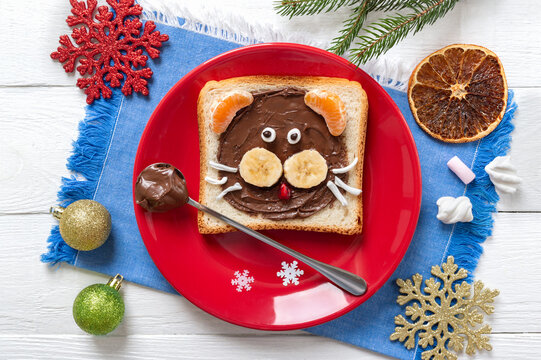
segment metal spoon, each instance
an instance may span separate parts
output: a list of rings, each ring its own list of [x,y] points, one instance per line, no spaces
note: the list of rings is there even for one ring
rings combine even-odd
[[[188,197],[187,202],[190,205],[217,218],[243,232],[293,257],[299,260],[317,271],[333,283],[342,289],[356,296],[363,295],[366,291],[367,285],[364,279],[357,275],[342,269],[322,262],[314,259],[296,251],[254,230],[249,228],[226,216],[212,209],[207,207]],[[179,169],[180,173],[185,180],[183,175]]]

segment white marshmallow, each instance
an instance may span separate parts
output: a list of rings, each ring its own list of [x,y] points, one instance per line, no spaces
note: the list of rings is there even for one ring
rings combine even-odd
[[[497,191],[511,194],[516,192],[519,184],[522,182],[521,178],[517,176],[517,172],[515,168],[511,163],[509,156],[501,156],[496,158],[484,168],[488,174]]]
[[[456,198],[450,197],[442,197],[437,200],[438,210],[437,219],[441,221],[446,224],[453,224],[459,222],[470,222],[473,220],[472,207],[471,200],[465,196],[461,196]]]
[[[450,170],[454,172],[465,184],[469,184],[471,182],[475,179],[475,175],[471,169],[467,166],[456,156],[455,156],[449,160],[447,164]]]

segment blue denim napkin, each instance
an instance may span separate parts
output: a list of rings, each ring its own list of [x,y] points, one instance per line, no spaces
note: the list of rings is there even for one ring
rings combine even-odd
[[[58,200],[65,205],[79,199],[90,198],[100,202],[110,211],[114,224],[110,239],[101,247],[91,252],[77,252],[66,245],[61,238],[57,226],[53,228],[49,240],[49,251],[42,256],[42,261],[51,263],[66,262],[79,267],[111,275],[121,272],[127,280],[168,292],[175,292],[158,271],[148,254],[139,233],[134,215],[131,191],[132,170],[139,139],[150,116],[160,100],[177,81],[197,65],[223,52],[236,48],[238,44],[175,27],[157,24],[158,30],[169,35],[169,41],[163,45],[161,58],[148,61],[154,73],[150,83],[150,96],[136,95],[125,97],[117,89],[110,100],[99,99],[87,107],[86,118],[80,123],[80,136],[74,144],[73,154],[68,160],[68,168],[85,177],[87,181],[80,181],[74,177],[64,178]],[[411,116],[406,94],[390,87],[385,87],[404,115],[416,141],[421,163],[423,183],[422,205],[417,230],[405,257],[389,281],[369,301],[337,320],[306,330],[313,333],[333,338],[402,359],[419,359],[422,349],[407,351],[401,343],[388,341],[394,329],[394,316],[405,311],[395,303],[399,291],[394,281],[398,278],[409,278],[416,272],[429,277],[431,265],[439,264],[449,255],[454,255],[456,264],[473,272],[482,251],[481,243],[491,234],[492,217],[498,197],[483,168],[496,156],[504,155],[507,151],[513,126],[511,122],[516,107],[510,93],[507,113],[499,126],[493,133],[481,140],[465,144],[448,144],[435,140],[422,131]],[[436,200],[442,196],[460,196],[466,194],[472,201],[475,221],[447,226],[436,220]],[[478,178],[467,187],[447,169],[446,162],[456,155],[471,167]]]

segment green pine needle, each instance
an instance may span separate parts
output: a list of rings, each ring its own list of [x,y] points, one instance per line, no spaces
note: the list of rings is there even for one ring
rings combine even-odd
[[[340,55],[344,54],[350,47],[353,41],[357,38],[356,47],[351,52],[352,62],[358,65],[378,56],[386,52],[403,39],[410,33],[415,34],[426,26],[432,24],[452,10],[459,0],[282,0],[276,2],[275,8],[280,15],[287,16],[313,15],[325,12],[335,11],[344,6],[351,8],[351,15],[343,23],[344,27],[333,40],[328,50]],[[395,13],[382,18],[366,26],[364,25],[368,14],[372,11],[407,11],[407,14]]]
[[[380,19],[376,22],[368,26],[364,29],[366,34],[358,37],[357,48],[351,50],[351,54],[355,63],[364,63],[386,52],[403,39],[410,33],[414,34],[423,29],[424,26],[433,24],[436,20],[442,17],[449,11],[453,9],[455,5],[459,0],[442,0],[432,1],[426,0],[422,1],[418,0],[413,4],[406,7],[414,11],[406,15],[396,14]]]
[[[333,39],[331,46],[328,50],[337,54],[341,55],[345,53],[362,28],[370,9],[369,5],[374,2],[370,0],[364,0],[353,9],[352,16],[344,22],[344,29],[340,31],[339,36]]]
[[[352,10],[352,14],[344,23],[344,29],[340,31],[339,36],[333,39],[331,46],[328,50],[342,56],[347,50],[348,50],[362,28],[367,16],[369,12],[374,10],[385,11],[399,9],[404,5],[402,1],[392,0],[388,0],[384,1],[380,0],[363,0],[357,1],[357,5]]]
[[[286,16],[292,18],[293,16],[312,15],[318,14],[324,12],[328,12],[335,11],[344,6],[353,6],[360,3],[370,3],[369,9],[380,11],[401,10],[413,3],[419,2],[415,0],[406,1],[402,0],[370,0],[366,1],[362,0],[279,0],[275,2],[275,9],[279,15]]]
[[[334,11],[343,6],[351,5],[360,1],[358,0],[282,0],[275,2],[275,8],[280,15],[285,16],[294,17],[292,16],[311,15],[318,14],[322,12],[327,12]]]

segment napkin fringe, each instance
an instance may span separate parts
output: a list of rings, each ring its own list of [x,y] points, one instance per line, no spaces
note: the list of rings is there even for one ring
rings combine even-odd
[[[118,89],[114,89],[112,97],[108,100],[102,99],[96,100],[92,106],[87,106],[85,119],[79,125],[79,135],[77,140],[73,142],[72,155],[68,158],[67,167],[74,175],[62,178],[62,184],[57,196],[59,205],[65,207],[75,201],[83,199],[93,199],[105,161],[106,154],[111,140],[112,130],[119,111],[122,95]],[[41,261],[53,265],[62,262],[74,264],[78,252],[66,244],[60,235],[59,226],[57,225],[52,228],[48,241],[48,252],[41,255]]]
[[[497,210],[496,205],[499,199],[494,186],[485,170],[485,166],[498,156],[505,156],[510,148],[511,134],[514,128],[512,120],[518,107],[514,99],[514,92],[509,90],[506,112],[500,124],[491,134],[480,140],[476,157],[472,169],[476,176],[475,180],[467,186],[465,196],[469,197],[472,204],[474,220],[469,223],[456,223],[448,248],[442,258],[442,264],[450,254],[454,256],[456,265],[469,271],[467,281],[471,282],[473,278],[472,274],[477,266],[479,258],[483,251],[482,243],[491,235],[494,222],[493,215]]]
[[[408,83],[411,72],[414,67],[413,64],[382,57],[376,60],[370,61],[360,67],[381,85],[385,87],[389,87],[399,91],[406,92],[408,87]]]
[[[452,231],[449,244],[441,259],[441,263],[444,263],[450,254],[454,257],[456,266],[468,270],[468,276],[465,280],[470,283],[474,280],[473,272],[477,267],[479,258],[483,252],[482,243],[491,235],[494,222],[493,213],[497,211],[496,207],[499,197],[489,177],[484,168],[496,157],[506,155],[510,148],[511,134],[514,128],[512,120],[518,107],[514,100],[514,92],[510,89],[508,93],[507,109],[501,122],[493,132],[480,140],[472,168],[476,176],[475,180],[466,187],[465,196],[469,197],[472,204],[473,221],[468,223],[456,223]],[[413,356],[414,360],[421,360],[422,353],[417,345]]]
[[[328,44],[312,39],[307,35],[296,32],[279,30],[274,25],[269,23],[255,24],[249,23],[241,15],[211,7],[190,8],[176,1],[166,0],[138,0],[137,3],[143,7],[143,19],[181,28],[243,45],[249,45],[261,42],[295,42],[325,48]]]
[[[328,42],[315,41],[304,35],[297,32],[289,32],[277,29],[271,24],[251,24],[242,17],[238,15],[219,10],[215,8],[203,8],[197,13],[175,1],[165,0],[138,0],[139,5],[143,6],[143,19],[177,27],[243,45],[250,45],[262,42],[289,42],[305,44],[324,49],[330,47]],[[364,63],[361,68],[368,73],[383,86],[387,86],[400,91],[406,91],[410,74],[414,64],[402,61],[381,58]]]

